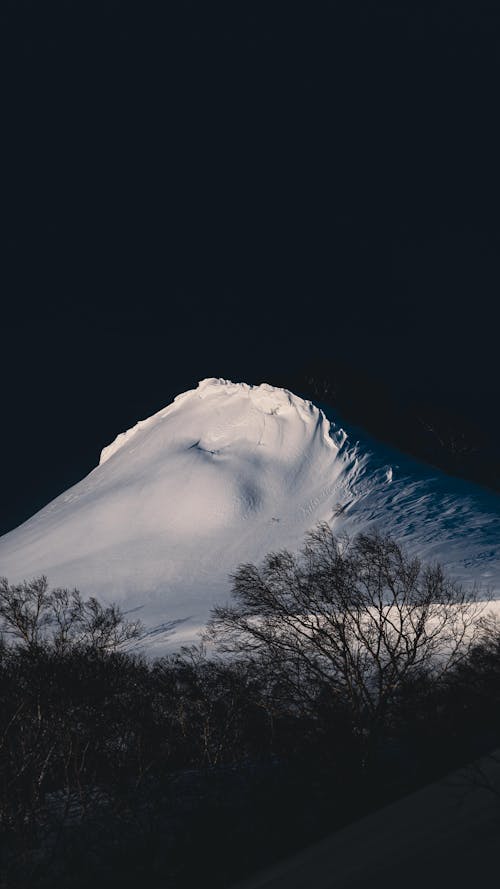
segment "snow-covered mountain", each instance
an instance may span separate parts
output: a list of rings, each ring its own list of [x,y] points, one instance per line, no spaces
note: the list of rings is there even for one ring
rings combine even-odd
[[[100,463],[88,476],[20,526],[0,539],[0,573],[12,582],[45,573],[52,585],[74,586],[105,601],[117,601],[125,611],[134,611],[148,627],[145,641],[158,652],[194,639],[216,601],[226,601],[231,590],[228,575],[240,562],[260,560],[271,549],[299,547],[307,530],[319,521],[326,520],[337,530],[355,532],[373,523],[390,532],[425,559],[442,561],[450,572],[464,582],[479,581],[494,596],[500,596],[500,498],[476,486],[450,478],[337,425],[317,407],[287,391],[267,385],[254,386],[207,378],[196,389],[178,396],[171,405],[121,435],[102,451]]]

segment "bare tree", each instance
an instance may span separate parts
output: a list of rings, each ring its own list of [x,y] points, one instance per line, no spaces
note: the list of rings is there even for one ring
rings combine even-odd
[[[1,631],[13,637],[22,642],[26,647],[31,648],[39,644],[50,622],[50,595],[46,576],[42,576],[31,581],[25,581],[16,585],[10,585],[5,577],[0,578],[0,605]]]
[[[441,566],[425,566],[416,558],[410,558],[394,540],[377,532],[359,535],[353,539],[335,537],[327,524],[321,524],[308,537],[298,556],[286,551],[269,554],[261,567],[244,563],[233,576],[233,602],[213,610],[206,637],[222,651],[240,655],[265,657],[271,673],[274,663],[300,691],[317,688],[327,689],[350,708],[360,732],[375,738],[402,686],[422,674],[441,676],[467,654],[479,635],[481,606],[475,591],[468,592],[445,576]]]
[[[94,597],[84,600],[79,591],[58,588],[50,590],[45,575],[33,580],[11,585],[6,578],[0,578],[0,631],[30,649],[34,649],[43,643],[52,645],[61,654],[74,645],[88,646],[101,651],[115,650],[125,643],[138,637],[141,632],[141,621],[129,621],[115,604],[104,606]]]

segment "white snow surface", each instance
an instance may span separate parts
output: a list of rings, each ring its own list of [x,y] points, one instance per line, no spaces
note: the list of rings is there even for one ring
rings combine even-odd
[[[0,573],[12,582],[46,573],[52,586],[72,586],[105,602],[115,601],[147,626],[141,645],[156,655],[196,639],[214,604],[230,599],[230,574],[241,562],[260,561],[270,550],[299,548],[307,531],[320,521],[327,521],[336,531],[353,533],[373,525],[392,533],[411,551],[430,561],[440,560],[451,574],[466,584],[476,581],[492,597],[500,597],[500,498],[482,488],[443,475],[355,432],[346,432],[316,406],[287,391],[265,384],[253,387],[220,379],[205,379],[195,389],[178,396],[172,404],[118,436],[113,443],[103,449],[99,465],[90,474],[19,527],[0,539]]]

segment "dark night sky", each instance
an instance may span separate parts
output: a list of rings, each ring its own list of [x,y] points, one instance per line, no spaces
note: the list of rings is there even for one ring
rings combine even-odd
[[[500,8],[494,2],[339,2],[319,3],[229,2],[25,2],[9,0],[0,13],[3,100],[2,229],[2,508],[0,532],[11,528],[93,468],[101,447],[119,433],[207,375],[257,382],[296,371],[321,356],[336,355],[401,386],[436,389],[474,402],[476,412],[498,410],[499,187],[498,98],[500,79]]]

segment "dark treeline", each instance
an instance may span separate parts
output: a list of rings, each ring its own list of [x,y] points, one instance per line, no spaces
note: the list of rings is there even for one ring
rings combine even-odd
[[[500,634],[493,619],[485,618],[476,600],[447,579],[438,567],[428,568],[407,557],[394,541],[374,534],[340,542],[324,527],[310,535],[301,554],[272,553],[262,566],[241,565],[234,576],[232,603],[214,610],[206,640],[209,655],[202,645],[153,661],[123,649],[141,634],[139,625],[128,622],[119,610],[62,590],[51,591],[45,580],[0,588],[0,609],[4,634],[0,655],[0,843],[3,887],[136,886],[139,880],[153,887],[222,886],[496,746],[500,739]]]

